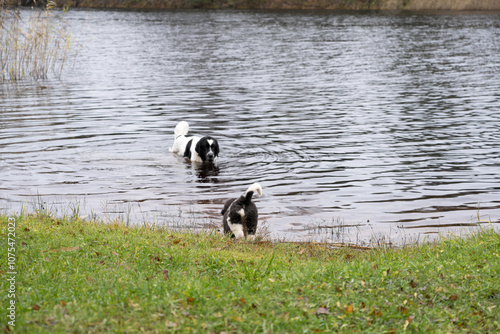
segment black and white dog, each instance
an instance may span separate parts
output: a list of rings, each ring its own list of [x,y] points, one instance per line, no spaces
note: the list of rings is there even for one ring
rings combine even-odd
[[[223,216],[223,227],[224,233],[231,234],[231,237],[235,237],[236,239],[247,238],[252,239],[255,237],[258,221],[258,211],[256,206],[252,201],[252,197],[255,190],[262,197],[262,187],[257,183],[253,183],[246,191],[243,195],[238,198],[227,200],[221,212]]]
[[[201,137],[191,136],[187,136],[189,129],[189,124],[185,121],[181,121],[176,126],[174,132],[174,143],[169,150],[171,152],[176,153],[194,162],[215,162],[219,153],[219,146],[217,140],[209,136]]]

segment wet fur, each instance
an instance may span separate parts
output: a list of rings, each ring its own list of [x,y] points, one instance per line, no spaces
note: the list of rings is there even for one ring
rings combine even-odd
[[[221,212],[223,216],[223,225],[224,233],[229,234],[237,239],[241,239],[254,238],[256,233],[258,222],[258,211],[256,205],[252,201],[252,196],[256,190],[261,197],[262,193],[262,187],[257,183],[253,183],[243,195],[235,199],[227,200]]]
[[[187,136],[189,129],[189,123],[182,121],[176,125],[174,132],[174,143],[169,151],[184,157],[194,162],[215,162],[219,153],[219,146],[217,140],[209,136],[200,137],[192,136]]]

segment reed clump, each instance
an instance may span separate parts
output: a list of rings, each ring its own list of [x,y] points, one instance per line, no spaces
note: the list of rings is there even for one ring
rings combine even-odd
[[[69,60],[73,55],[72,47],[74,43],[71,33],[64,26],[62,18],[58,18],[52,10],[54,3],[49,2],[44,10],[36,9],[29,13],[25,10],[11,9],[1,6],[0,11],[0,61],[1,71],[0,80],[8,80],[15,81],[28,78],[39,79],[47,79],[50,72],[59,77]]]

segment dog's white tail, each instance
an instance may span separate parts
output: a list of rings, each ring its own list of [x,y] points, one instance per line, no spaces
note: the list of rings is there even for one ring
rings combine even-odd
[[[253,192],[258,191],[256,192],[260,195],[258,196],[262,196],[262,188],[259,183],[254,183],[247,189],[243,196],[246,197],[249,192]]]
[[[180,121],[176,126],[174,132],[174,139],[176,139],[180,136],[184,136],[188,134],[189,129],[189,125],[188,122],[184,121]]]

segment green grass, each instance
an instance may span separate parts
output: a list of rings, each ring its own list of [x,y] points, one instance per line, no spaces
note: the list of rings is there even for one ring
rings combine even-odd
[[[500,331],[500,236],[489,229],[469,237],[443,240],[438,243],[398,249],[357,250],[310,243],[237,243],[214,232],[178,232],[85,221],[77,218],[57,218],[45,214],[10,216],[16,223],[16,326],[8,329],[20,333],[110,332],[187,333],[318,333],[325,332],[366,333],[419,332],[446,333],[450,332],[491,333]],[[2,298],[2,330],[6,329],[4,312],[9,304],[7,278],[8,216],[2,214],[0,253],[2,260],[0,287]]]

